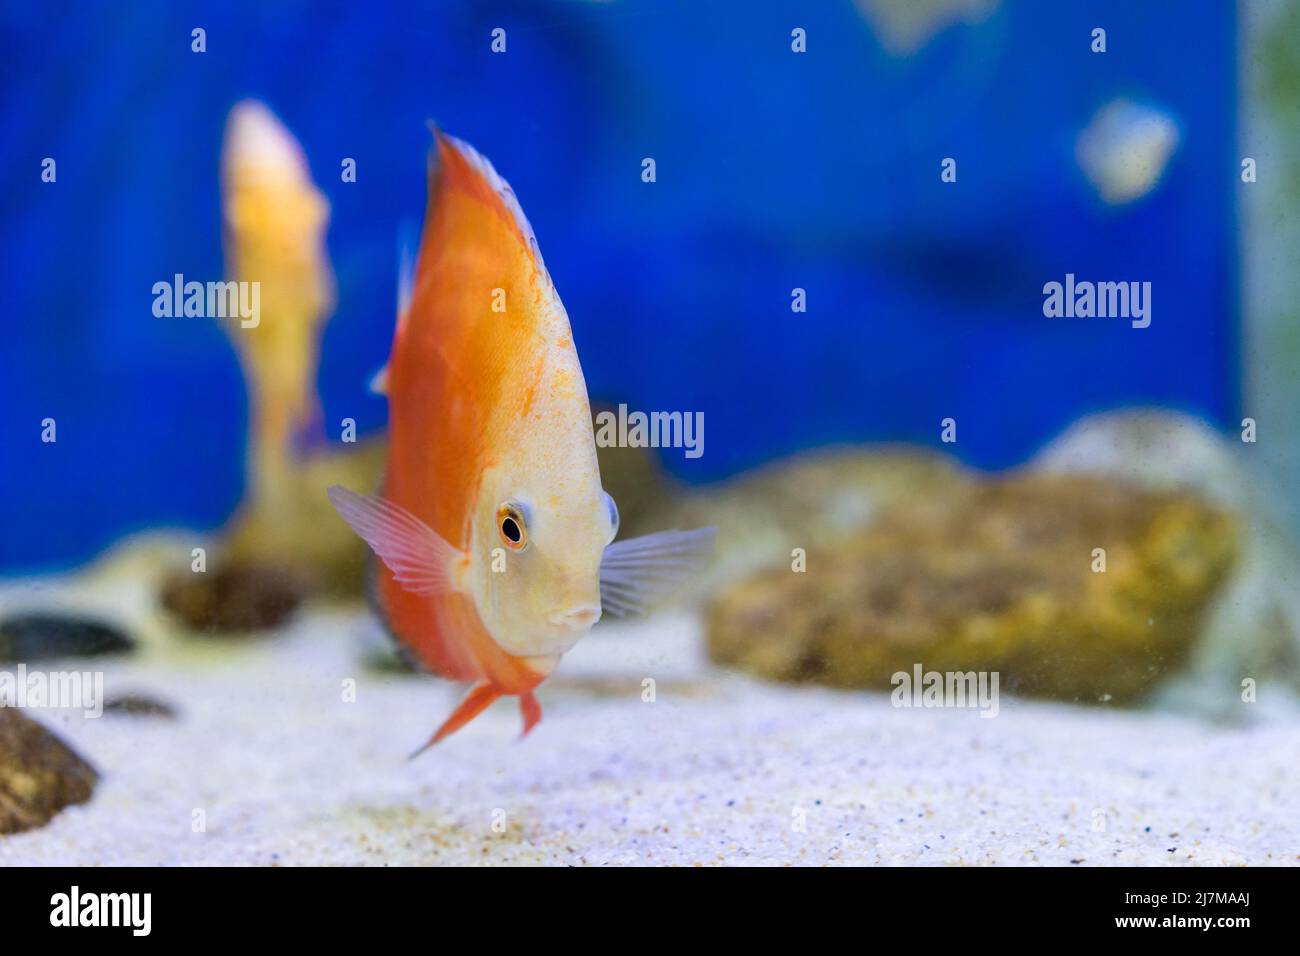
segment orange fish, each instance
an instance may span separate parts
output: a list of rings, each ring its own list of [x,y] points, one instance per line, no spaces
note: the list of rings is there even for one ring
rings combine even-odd
[[[636,613],[686,580],[711,548],[714,529],[663,532],[613,543],[618,527],[618,508],[601,487],[590,406],[566,311],[543,264],[535,237],[510,187],[472,146],[435,130],[428,166],[428,201],[413,282],[404,289],[389,363],[379,380],[389,399],[389,458],[380,496],[362,496],[335,485],[328,492],[338,512],[382,559],[376,597],[390,628],[431,670],[449,679],[474,682],[465,698],[421,751],[462,727],[502,695],[519,695],[525,736],[542,717],[533,691],[603,614]]]

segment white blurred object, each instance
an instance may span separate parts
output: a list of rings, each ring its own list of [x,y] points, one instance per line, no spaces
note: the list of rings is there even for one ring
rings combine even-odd
[[[1180,140],[1179,127],[1167,113],[1124,99],[1116,99],[1102,107],[1079,136],[1076,145],[1076,158],[1082,170],[1103,200],[1112,205],[1123,205],[1146,195],[1157,185]]]
[[[923,47],[935,35],[955,23],[975,24],[987,18],[998,6],[998,0],[855,0],[861,16],[871,24],[886,51],[898,56],[913,54]]]

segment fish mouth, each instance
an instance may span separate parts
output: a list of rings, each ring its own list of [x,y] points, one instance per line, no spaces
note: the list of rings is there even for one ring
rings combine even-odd
[[[553,626],[569,629],[575,629],[592,626],[600,619],[602,611],[599,605],[578,605],[553,612],[548,619]]]

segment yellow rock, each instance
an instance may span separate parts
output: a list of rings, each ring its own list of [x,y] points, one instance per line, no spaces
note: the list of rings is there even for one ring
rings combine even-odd
[[[783,566],[755,573],[722,590],[709,607],[707,629],[711,658],[773,680],[822,683],[840,687],[890,689],[892,675],[921,663],[927,671],[998,671],[1004,691],[1076,701],[1133,701],[1185,661],[1199,633],[1204,608],[1233,566],[1238,546],[1237,519],[1188,492],[1154,492],[1132,483],[1095,477],[1039,475],[962,483],[937,494],[897,500],[861,531],[811,545],[804,574]],[[1097,549],[1104,549],[1105,571],[1097,570]]]

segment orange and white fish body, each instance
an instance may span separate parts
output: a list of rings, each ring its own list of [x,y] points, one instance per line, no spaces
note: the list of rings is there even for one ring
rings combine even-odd
[[[436,131],[428,170],[428,203],[409,301],[401,310],[383,386],[389,397],[389,457],[381,496],[362,496],[336,486],[328,492],[337,509],[382,559],[377,596],[390,628],[431,670],[449,679],[474,682],[470,692],[425,747],[459,729],[502,695],[519,695],[525,735],[542,716],[533,691],[603,613],[631,613],[682,581],[711,545],[712,530],[661,533],[612,544],[618,529],[617,508],[601,486],[587,390],[565,312],[513,191],[473,147]]]

